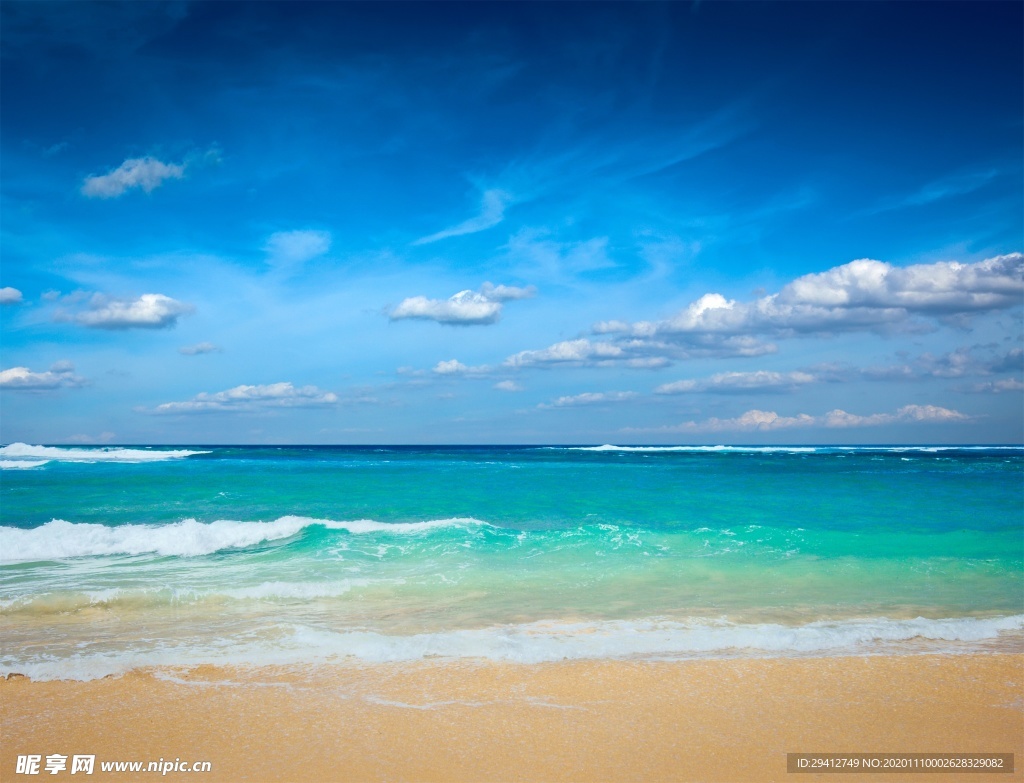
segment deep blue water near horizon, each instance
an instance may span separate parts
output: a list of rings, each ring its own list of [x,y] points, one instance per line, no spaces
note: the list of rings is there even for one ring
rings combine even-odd
[[[1019,649],[1024,623],[1024,446],[730,446],[726,447],[528,446],[116,446],[80,448],[11,445],[0,447],[2,518],[0,522],[0,671],[22,671],[38,677],[92,677],[145,665],[215,662],[258,663],[321,660],[412,660],[428,656],[533,661],[578,657],[691,657],[695,655],[862,654],[884,651]]]

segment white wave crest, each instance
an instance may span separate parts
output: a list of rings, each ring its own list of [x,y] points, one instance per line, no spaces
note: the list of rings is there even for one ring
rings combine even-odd
[[[600,446],[554,447],[544,447],[551,449],[578,451],[607,452],[649,452],[776,453],[823,453],[846,452],[891,452],[896,453],[907,452],[936,453],[946,451],[1024,451],[1024,446],[960,446],[956,445],[946,446],[903,445],[899,446],[749,446],[701,445],[645,446],[622,446],[606,444]]]
[[[621,446],[605,444],[600,446],[586,447],[569,447],[568,450],[604,452],[731,452],[770,453],[774,452],[797,453],[814,453],[820,449],[813,447],[783,446],[728,446],[722,445],[694,446]]]
[[[119,463],[137,463],[180,459],[190,456],[210,453],[210,451],[137,449],[114,447],[92,448],[70,448],[39,446],[16,442],[0,448],[0,457],[7,462],[35,463],[30,466],[35,467],[47,461],[54,461],[84,463],[108,462]]]
[[[204,644],[171,644],[157,640],[151,647],[92,653],[77,652],[62,659],[45,656],[18,659],[9,655],[0,659],[0,675],[17,672],[38,680],[65,679],[95,679],[143,667],[188,667],[202,664],[227,665],[300,665],[349,661],[360,663],[401,662],[428,659],[477,659],[528,664],[585,659],[687,660],[697,658],[903,654],[919,652],[968,653],[987,643],[1011,641],[1019,649],[1024,629],[1024,614],[991,618],[893,619],[882,617],[842,621],[819,621],[796,626],[701,620],[672,622],[655,619],[572,623],[551,621],[407,635],[391,635],[369,630],[335,631],[301,625],[284,626],[285,633],[258,640],[212,640]]]
[[[346,530],[354,534],[381,533],[408,535],[440,528],[488,524],[472,518],[458,518],[406,523],[384,523],[371,520],[337,521],[295,516],[285,516],[271,522],[248,522],[225,520],[203,523],[190,519],[166,525],[123,525],[114,527],[89,523],[73,523],[63,520],[54,520],[39,527],[27,529],[0,526],[0,562],[37,562],[89,556],[138,555],[148,554],[185,557],[201,556],[224,550],[249,547],[266,542],[290,538],[309,526],[319,525],[331,529]]]
[[[9,460],[5,459],[0,461],[0,470],[30,469],[40,467],[51,461],[49,460]]]

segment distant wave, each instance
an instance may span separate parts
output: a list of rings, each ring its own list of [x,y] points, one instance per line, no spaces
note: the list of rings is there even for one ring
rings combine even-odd
[[[289,538],[308,527],[316,525],[357,534],[384,533],[403,535],[414,534],[438,528],[487,524],[476,519],[458,518],[406,523],[384,523],[371,520],[338,521],[296,516],[285,516],[271,522],[248,522],[225,520],[203,523],[190,519],[166,525],[123,525],[115,527],[88,523],[72,523],[62,520],[54,520],[36,528],[26,529],[0,527],[0,562],[33,562],[91,556],[155,554],[161,556],[201,556],[224,550],[249,547],[266,542]]]
[[[645,446],[624,446],[605,444],[598,446],[554,447],[543,447],[548,449],[578,451],[603,452],[693,452],[780,453],[876,452],[911,452],[934,453],[946,451],[1024,451],[1024,446],[934,446],[912,445],[890,446],[747,446],[713,445]]]
[[[115,447],[93,448],[70,448],[39,446],[17,442],[0,448],[0,466],[4,469],[21,469],[38,467],[50,461],[86,463],[106,462],[121,463],[138,463],[180,459],[194,455],[211,453],[209,451],[136,449]]]
[[[926,652],[973,652],[1000,640],[1019,647],[1024,626],[1024,614],[989,618],[895,619],[880,617],[841,621],[820,621],[791,626],[774,623],[735,623],[724,620],[665,621],[654,619],[590,622],[548,621],[396,636],[366,629],[332,630],[293,624],[280,624],[279,632],[260,640],[252,638],[227,644],[217,638],[174,645],[163,641],[151,646],[130,648],[117,652],[79,652],[58,660],[51,655],[17,659],[9,655],[0,660],[0,676],[16,671],[37,680],[67,679],[90,680],[151,666],[189,667],[201,664],[228,665],[290,665],[350,661],[361,663],[417,661],[425,659],[484,660],[530,664],[564,660],[597,659],[683,660],[699,658],[862,655]]]
[[[621,446],[606,444],[601,446],[587,447],[570,447],[566,450],[605,452],[732,452],[801,452],[812,453],[817,451],[817,447],[785,447],[727,446],[723,445],[703,446]]]

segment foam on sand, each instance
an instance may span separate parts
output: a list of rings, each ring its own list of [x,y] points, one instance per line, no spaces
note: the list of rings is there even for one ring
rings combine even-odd
[[[989,618],[895,619],[880,617],[841,621],[821,621],[789,626],[773,623],[735,623],[724,620],[661,621],[657,619],[587,622],[549,621],[405,635],[387,634],[360,628],[337,630],[298,624],[279,624],[267,635],[246,634],[180,642],[150,639],[121,650],[77,651],[65,658],[46,655],[28,657],[0,656],[0,677],[14,671],[38,680],[67,679],[92,680],[145,667],[214,665],[221,666],[283,666],[348,662],[372,664],[451,660],[528,664],[581,660],[620,660],[675,661],[722,658],[867,656],[923,653],[968,653],[987,650],[986,645],[1003,643],[1020,652],[1024,622],[1024,614]]]

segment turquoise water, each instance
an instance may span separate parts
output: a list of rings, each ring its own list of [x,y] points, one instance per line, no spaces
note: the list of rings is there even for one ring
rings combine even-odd
[[[144,665],[210,662],[260,663],[317,660],[405,660],[428,656],[484,657],[528,662],[576,657],[866,653],[934,649],[953,651],[1019,646],[1024,622],[1024,450],[1018,448],[849,448],[257,447],[54,449],[13,444],[0,449],[3,477],[0,537],[0,669],[48,677],[91,677]]]

